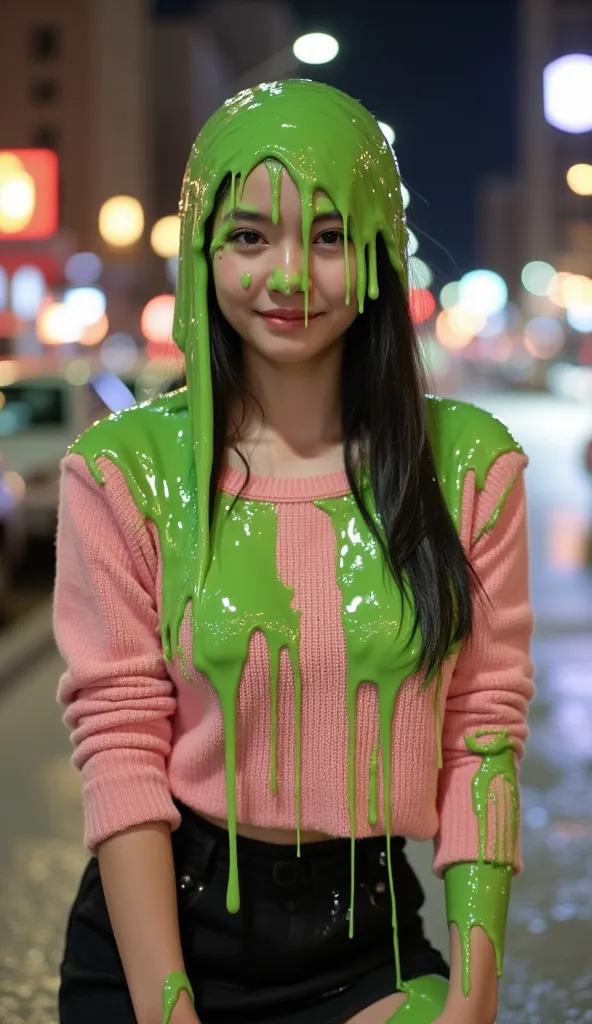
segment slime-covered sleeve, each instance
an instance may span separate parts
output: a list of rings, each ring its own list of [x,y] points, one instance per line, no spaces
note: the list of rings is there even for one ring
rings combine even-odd
[[[63,461],[57,541],[57,565],[54,601],[54,631],[58,647],[67,665],[58,688],[58,699],[65,708],[65,722],[72,731],[74,765],[82,771],[85,818],[85,844],[93,852],[102,840],[134,825],[152,821],[168,821],[174,829],[181,820],[170,793],[166,771],[176,701],[161,650],[155,598],[156,551],[143,518],[134,505],[120,471],[104,459],[99,460],[105,483],[95,483],[81,454],[68,455]]]
[[[463,540],[488,600],[477,593],[474,604],[474,637],[459,653],[446,699],[443,718],[442,761],[438,791],[439,831],[436,840],[434,870],[439,876],[451,864],[481,860],[512,864],[517,873],[522,867],[518,826],[516,790],[512,793],[512,774],[515,780],[527,735],[526,712],[534,691],[530,651],[533,617],[529,599],[528,550],[524,472],[527,458],[517,452],[499,456],[489,471],[483,491],[475,490],[473,473],[467,473],[463,496]],[[475,744],[494,743],[486,757],[474,752]]]

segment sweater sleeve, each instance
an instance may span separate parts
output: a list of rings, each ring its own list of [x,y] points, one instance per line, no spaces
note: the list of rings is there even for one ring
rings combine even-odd
[[[58,701],[63,705],[74,748],[73,763],[82,772],[85,819],[85,845],[94,852],[101,841],[132,826],[151,821],[167,821],[175,829],[181,821],[170,792],[166,768],[172,733],[171,719],[176,707],[175,692],[162,655],[155,598],[156,554],[144,520],[133,503],[121,472],[105,459],[100,460],[105,483],[95,483],[82,456],[74,454],[63,459],[57,539],[57,563],[54,599],[54,630],[57,646],[67,665],[58,687]]]
[[[480,579],[484,594],[477,593],[474,602],[474,627],[472,640],[461,649],[450,684],[443,715],[442,762],[438,788],[439,831],[436,837],[434,870],[439,876],[450,864],[475,861],[479,858],[478,823],[472,801],[472,781],[481,763],[481,757],[468,751],[464,738],[481,730],[507,730],[514,743],[516,762],[522,757],[527,733],[526,717],[528,704],[534,693],[530,655],[533,616],[529,600],[528,547],[524,477],[525,457],[513,453],[498,459],[490,469],[484,490],[476,493],[473,479],[467,479],[463,499],[463,516],[471,561]],[[487,858],[493,860],[494,814],[490,807]],[[514,869],[519,872],[522,866],[519,838],[514,853]],[[501,510],[493,527],[487,528],[501,505]]]

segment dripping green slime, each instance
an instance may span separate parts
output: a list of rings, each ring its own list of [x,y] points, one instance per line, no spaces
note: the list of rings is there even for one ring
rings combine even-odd
[[[208,322],[208,255],[204,251],[207,224],[221,186],[230,178],[230,203],[233,208],[250,170],[265,161],[269,169],[275,219],[279,209],[279,165],[285,166],[299,189],[302,204],[303,282],[308,283],[308,250],[315,191],[324,190],[340,213],[356,254],[358,308],[377,296],[376,239],[380,231],[393,265],[405,283],[407,238],[396,159],[373,118],[360,104],[336,90],[311,82],[289,81],[246,90],[216,112],[196,139],[185,175],[181,203],[182,226],[179,277],[175,314],[175,338],[186,357],[187,388],[99,422],[70,449],[83,455],[96,481],[104,482],[98,459],[102,456],[121,469],[138,510],[158,529],[163,566],[161,631],[164,656],[170,661],[179,651],[179,630],[188,606],[192,606],[193,664],[212,681],[223,713],[230,862],[227,903],[230,912],[239,909],[235,786],[237,693],[252,634],[263,631],[269,648],[272,725],[270,786],[275,790],[277,686],[281,648],[287,648],[295,685],[295,773],[294,816],[300,834],[300,731],[299,612],[291,607],[294,592],[282,583],[276,565],[277,515],[273,504],[239,499],[235,503],[219,491],[210,532],[208,508],[213,449],[213,414]],[[354,890],[356,692],[361,682],[370,681],[377,687],[379,704],[379,745],[372,770],[374,792],[379,760],[383,770],[383,816],[386,834],[390,833],[392,725],[398,691],[415,666],[421,638],[413,632],[413,607],[384,572],[379,548],[351,495],[315,503],[332,521],[340,554],[336,568],[347,651],[347,710],[350,738],[348,796],[352,843],[352,895]],[[482,489],[491,464],[502,454],[520,449],[505,427],[492,416],[472,406],[430,398],[426,400],[428,427],[441,488],[458,530],[465,473],[474,471],[476,487]],[[398,987],[409,992],[404,1017],[420,1024],[421,986],[401,982],[390,850],[387,844]],[[350,302],[350,270],[345,247],[346,299]],[[366,474],[361,483],[369,507],[374,508]],[[326,138],[339,138],[339,147],[327,147]]]

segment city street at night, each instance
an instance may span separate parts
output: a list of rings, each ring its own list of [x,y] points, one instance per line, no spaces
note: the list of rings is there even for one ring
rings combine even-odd
[[[453,1],[308,0],[0,0],[0,989],[0,1024],[390,1024],[391,1019],[436,1024],[592,1024],[592,0]],[[474,921],[485,931],[462,945],[462,998],[453,937],[451,985],[424,975],[448,973],[423,938],[412,871],[397,862],[400,950],[393,967],[387,835],[401,836],[425,895],[422,913],[428,940],[450,960],[449,919],[465,937]],[[505,424],[515,440],[486,417],[430,400],[422,413],[422,393],[483,408]],[[85,831],[96,882],[73,904],[86,863]],[[530,589],[526,595],[523,459],[524,450]],[[355,899],[335,879],[355,862]],[[414,979],[406,1006],[391,982]],[[319,842],[352,831],[359,844]],[[474,570],[492,599],[481,609]],[[202,853],[219,889],[195,866]],[[368,501],[352,485],[358,469]]]
[[[592,483],[583,470],[582,449],[592,426],[591,410],[544,396],[479,395],[479,400],[507,422],[532,459],[527,475],[530,503],[533,598],[539,624],[534,650],[538,691],[530,716],[531,735],[522,774],[524,873],[515,884],[508,935],[506,965],[498,1024],[559,1024],[592,1021],[592,973],[589,950],[592,916],[592,579],[577,561],[592,506]],[[81,843],[81,810],[79,778],[69,761],[69,741],[54,697],[62,662],[49,644],[45,653],[0,696],[0,801],[3,808],[3,827],[0,833],[0,1018],[3,1024],[54,1024],[56,980],[66,914],[86,858]],[[446,933],[441,884],[430,875],[431,843],[412,849],[427,893],[426,917],[432,942],[446,943]],[[36,635],[49,632],[49,607],[43,604],[33,611]]]

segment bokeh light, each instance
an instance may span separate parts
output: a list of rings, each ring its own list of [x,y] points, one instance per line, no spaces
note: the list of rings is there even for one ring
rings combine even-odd
[[[80,336],[80,325],[64,303],[50,301],[42,306],[38,314],[36,327],[38,339],[46,345],[58,345],[76,342]]]
[[[449,309],[458,304],[460,297],[460,287],[459,282],[454,281],[449,283],[442,288],[439,297],[440,304],[443,309]]]
[[[460,304],[468,310],[477,315],[483,315],[485,319],[494,314],[504,307],[508,298],[507,287],[501,276],[492,271],[478,269],[463,275],[459,283],[459,292]]]
[[[103,314],[96,322],[82,328],[79,339],[80,343],[85,346],[92,346],[98,344],[107,336],[109,329],[109,323],[107,315]]]
[[[483,327],[477,333],[479,338],[492,338],[502,333],[508,326],[508,315],[507,307],[504,308],[488,317]]]
[[[293,52],[297,59],[304,63],[313,65],[328,63],[336,57],[339,51],[339,45],[336,39],[327,33],[313,32],[301,36],[293,43]]]
[[[135,340],[131,335],[123,333],[115,333],[105,338],[101,347],[100,358],[105,368],[115,373],[126,373],[133,367],[138,355],[138,347]]]
[[[82,328],[90,326],[100,320],[106,309],[106,297],[104,292],[98,288],[86,287],[68,289],[64,294],[63,300],[73,317],[78,321]]]
[[[81,386],[87,383],[91,377],[91,367],[86,359],[77,358],[69,360],[64,372],[67,382],[75,386]]]
[[[555,277],[556,271],[549,263],[542,261],[531,261],[525,265],[522,271],[521,278],[525,289],[530,293],[537,296],[542,297],[547,295],[550,282]]]
[[[35,210],[36,194],[35,181],[15,154],[3,154],[0,158],[0,231],[6,234],[14,234],[20,232],[28,225],[32,218]]]
[[[378,120],[378,125],[388,142],[391,146],[394,145],[395,139],[396,137],[394,129],[386,123]]]
[[[25,320],[34,320],[38,313],[46,293],[46,280],[40,269],[35,266],[23,265],[16,270],[12,277],[11,292],[11,301],[12,309],[15,315]]]
[[[567,170],[566,178],[568,185],[573,192],[579,195],[586,196],[592,195],[592,164],[580,163],[574,165]]]
[[[466,347],[484,324],[484,318],[476,317],[460,306],[456,306],[442,311],[436,319],[436,336],[438,340],[445,348],[454,349],[461,349]]]
[[[561,350],[565,342],[565,332],[560,322],[552,317],[541,316],[532,318],[526,323],[524,330],[524,346],[529,353],[536,358],[549,359],[557,355]]]
[[[162,218],[155,223],[152,229],[150,241],[153,251],[159,256],[165,259],[173,257],[178,254],[180,241],[180,218],[176,215],[171,215]]]
[[[576,306],[568,308],[566,312],[566,319],[570,327],[577,332],[584,333],[592,332],[592,305],[589,305],[580,307]]]
[[[417,251],[419,247],[419,242],[416,235],[410,230],[408,230],[408,246],[407,251],[409,257],[413,256]]]
[[[544,112],[547,122],[558,129],[571,133],[583,133],[592,129],[592,58],[590,54],[573,53],[558,58],[545,67],[543,75]]]
[[[433,295],[428,290],[424,289],[411,288],[409,291],[409,306],[411,317],[414,323],[418,324],[426,321],[432,316],[436,309],[436,301]]]
[[[412,287],[422,289],[429,288],[433,280],[433,275],[431,270],[425,262],[416,256],[412,256],[409,260],[409,280]]]
[[[401,192],[403,203],[404,210],[409,206],[410,198],[410,193],[408,189],[407,189],[405,185],[401,184]]]
[[[141,318],[141,332],[149,342],[164,343],[172,340],[172,330],[175,301],[173,295],[162,294],[151,299],[144,308]]]
[[[592,279],[582,275],[571,274],[566,272],[558,272],[550,281],[547,290],[547,295],[555,305],[565,308],[574,308],[592,305]]]
[[[78,252],[69,257],[65,264],[64,272],[67,281],[72,285],[81,287],[94,285],[100,278],[103,268],[103,264],[99,256],[92,252]]]
[[[134,244],[141,238],[144,228],[144,214],[142,206],[138,200],[130,196],[120,195],[107,200],[102,206],[99,213],[99,231],[104,241],[113,247],[122,248],[128,247]]]
[[[5,269],[0,266],[0,311],[6,308],[8,296],[8,278]]]

